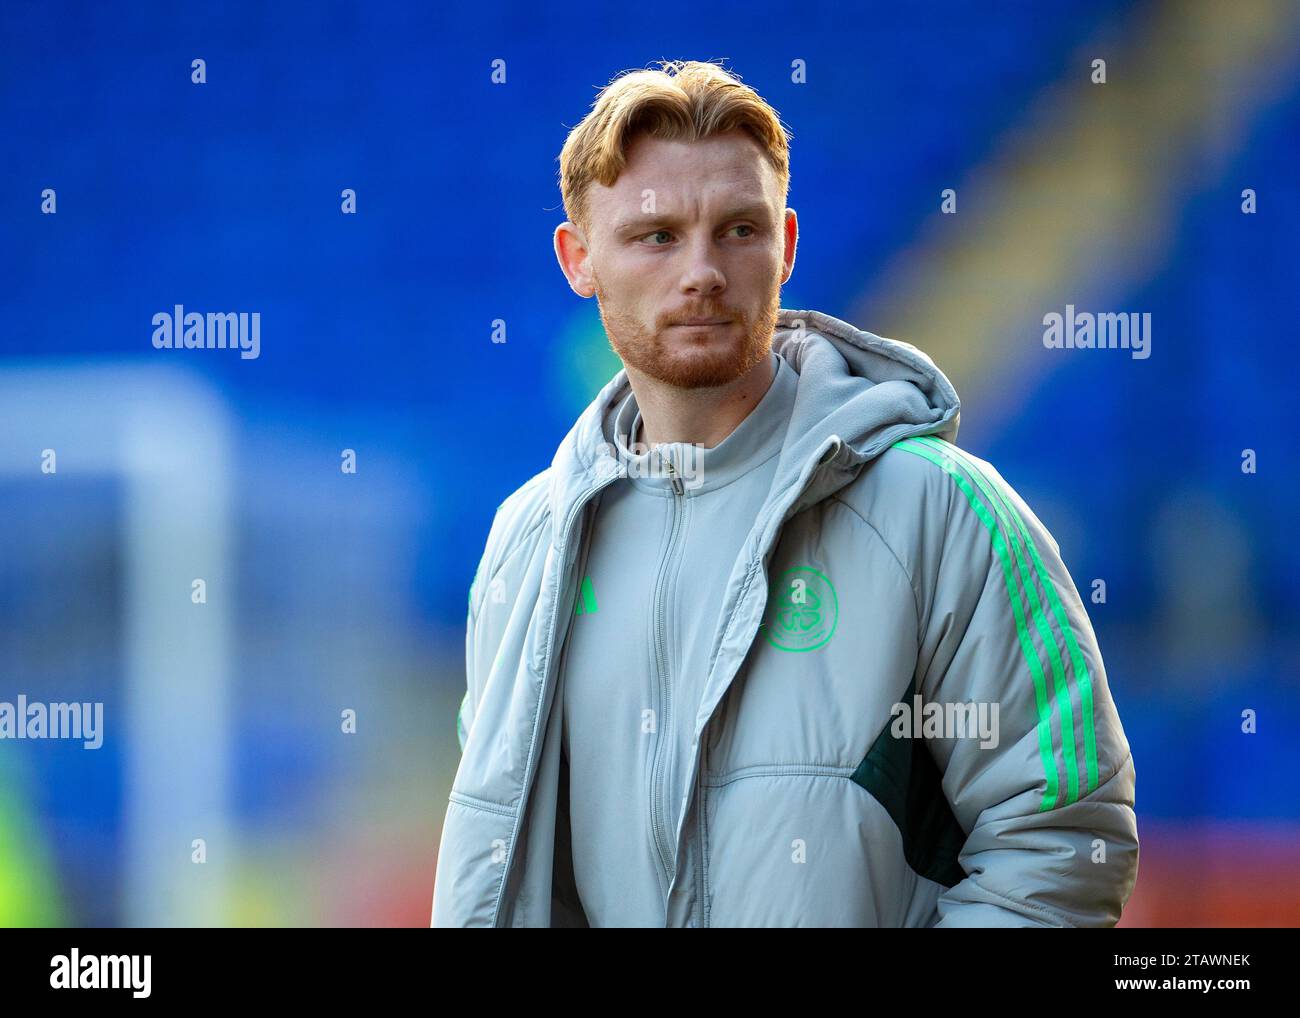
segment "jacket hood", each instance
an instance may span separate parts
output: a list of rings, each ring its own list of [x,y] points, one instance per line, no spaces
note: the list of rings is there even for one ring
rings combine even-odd
[[[927,433],[955,441],[960,419],[960,401],[950,381],[924,352],[905,342],[883,338],[819,311],[780,309],[771,347],[798,373],[798,386],[769,501],[787,493],[792,486],[804,487],[816,466],[839,456],[842,469],[830,472],[816,491],[799,500],[803,505],[827,496],[857,473],[856,469],[902,438]],[[570,508],[589,489],[619,472],[619,459],[606,437],[605,421],[631,389],[624,368],[598,394],[567,434],[552,461],[551,506],[554,521],[563,524]]]

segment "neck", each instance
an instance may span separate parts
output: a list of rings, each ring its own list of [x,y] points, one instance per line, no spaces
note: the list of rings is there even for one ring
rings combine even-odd
[[[767,392],[774,378],[774,359],[769,350],[756,366],[732,382],[723,386],[693,389],[683,389],[664,383],[628,366],[627,374],[641,414],[642,433],[638,440],[649,446],[678,442],[712,448],[722,442],[745,419]]]

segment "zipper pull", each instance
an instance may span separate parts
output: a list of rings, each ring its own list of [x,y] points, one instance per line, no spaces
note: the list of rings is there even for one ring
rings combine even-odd
[[[672,480],[672,485],[676,494],[680,496],[684,494],[684,488],[683,483],[677,474],[676,468],[671,460],[665,459],[664,461]]]

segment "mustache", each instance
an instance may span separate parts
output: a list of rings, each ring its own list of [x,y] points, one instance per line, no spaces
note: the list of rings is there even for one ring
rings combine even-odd
[[[707,307],[709,308],[688,309],[672,314],[665,322],[665,326],[681,325],[692,321],[726,319],[732,321],[746,321],[746,316],[740,311],[735,309]]]

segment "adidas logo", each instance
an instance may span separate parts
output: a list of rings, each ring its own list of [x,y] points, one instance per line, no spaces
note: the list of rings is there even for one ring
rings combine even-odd
[[[591,614],[597,612],[597,604],[591,577],[587,575],[582,579],[574,615]]]

